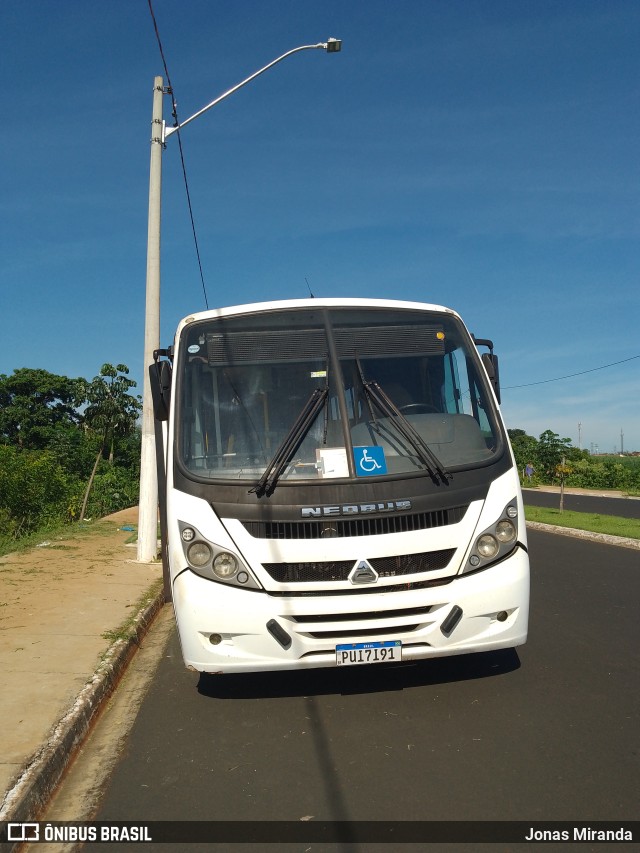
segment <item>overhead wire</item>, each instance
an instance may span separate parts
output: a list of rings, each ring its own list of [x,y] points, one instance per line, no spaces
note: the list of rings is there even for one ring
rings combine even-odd
[[[618,365],[640,358],[640,355],[636,355],[629,358],[587,370],[551,379],[543,380],[535,382],[512,386],[504,386],[501,390],[509,390],[527,387],[554,382],[583,375]]]
[[[179,127],[179,122],[177,112],[177,104],[174,96],[174,92],[155,16],[153,9],[151,0],[148,0],[148,4],[164,69],[168,85],[167,92],[171,96],[172,110],[172,114],[174,121],[174,125],[177,129],[177,136],[184,183],[197,260],[206,308],[208,309],[209,307],[199,247],[196,230],[187,175],[183,149]]]

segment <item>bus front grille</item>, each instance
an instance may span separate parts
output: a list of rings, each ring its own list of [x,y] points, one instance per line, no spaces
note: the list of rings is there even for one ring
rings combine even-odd
[[[242,521],[243,525],[251,536],[261,539],[296,540],[310,540],[331,537],[355,537],[410,532],[451,525],[461,522],[469,506],[459,506],[446,509],[419,513],[380,516],[376,517],[363,516],[344,518],[329,518],[300,521]]]
[[[314,624],[324,624],[328,622],[333,623],[372,620],[379,621],[382,615],[385,619],[392,619],[400,617],[419,617],[423,618],[432,612],[432,606],[424,606],[422,607],[415,607],[384,610],[381,614],[381,610],[358,612],[338,613],[314,615],[307,614],[296,616],[288,614],[286,618],[295,623],[303,623],[307,626]]]
[[[418,624],[408,625],[390,626],[383,629],[377,628],[347,630],[343,631],[335,630],[309,632],[305,632],[310,637],[314,639],[318,639],[349,640],[350,639],[369,636],[377,638],[381,636],[395,636],[401,633],[403,635],[417,630],[420,626]]]
[[[297,583],[347,581],[348,577],[357,561],[350,560],[346,561],[275,563],[263,563],[264,567],[272,579],[280,583]],[[438,551],[369,559],[369,563],[381,578],[418,574],[446,568],[456,549],[444,549]]]

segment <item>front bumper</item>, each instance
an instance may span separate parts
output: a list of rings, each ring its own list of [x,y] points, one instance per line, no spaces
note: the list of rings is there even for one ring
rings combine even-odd
[[[508,558],[488,569],[470,575],[456,576],[450,583],[425,589],[359,593],[340,595],[278,596],[246,590],[209,581],[187,570],[174,578],[173,597],[182,651],[186,666],[197,671],[221,674],[336,666],[335,646],[339,644],[383,640],[401,640],[405,661],[514,647],[523,644],[527,637],[529,601],[529,565],[526,551],[519,546]]]

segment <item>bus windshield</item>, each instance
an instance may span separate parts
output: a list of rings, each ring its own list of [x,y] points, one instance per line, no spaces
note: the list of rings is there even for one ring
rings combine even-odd
[[[275,465],[278,480],[314,480],[423,473],[444,476],[457,469],[487,464],[501,447],[500,432],[486,378],[473,342],[457,317],[449,313],[423,310],[339,307],[311,309],[306,307],[200,320],[185,327],[179,346],[180,356],[176,437],[179,460],[186,474],[196,479],[258,481],[268,478],[268,469]]]

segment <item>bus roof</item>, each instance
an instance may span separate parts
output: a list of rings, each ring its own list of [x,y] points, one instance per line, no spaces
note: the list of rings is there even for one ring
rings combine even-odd
[[[459,317],[458,313],[452,309],[440,305],[408,301],[354,297],[320,297],[314,298],[268,301],[223,307],[195,313],[188,316],[181,320],[178,327],[178,332],[186,325],[198,321],[244,314],[263,313],[271,311],[300,308],[343,307],[379,308],[434,311],[446,313]]]

